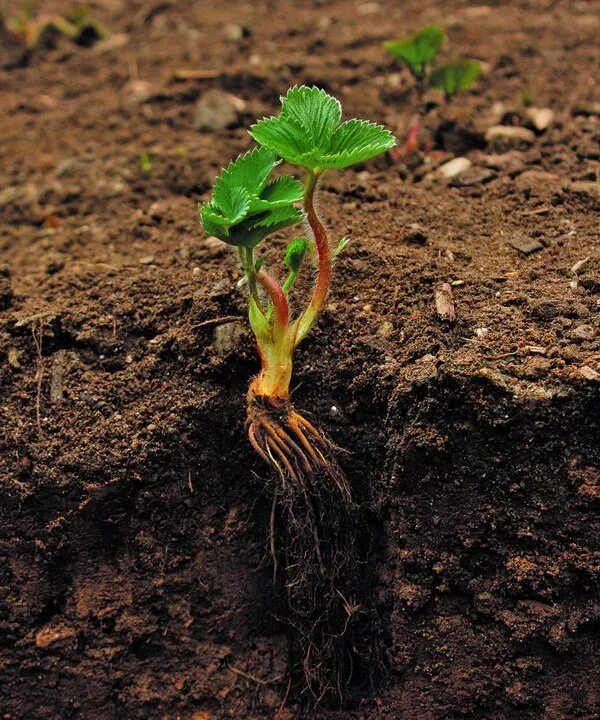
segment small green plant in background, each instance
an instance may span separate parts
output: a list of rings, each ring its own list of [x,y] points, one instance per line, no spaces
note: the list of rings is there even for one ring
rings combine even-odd
[[[476,59],[460,58],[444,64],[436,65],[435,62],[445,42],[445,32],[439,25],[429,25],[411,36],[397,40],[385,42],[384,47],[395,59],[405,65],[413,76],[417,88],[422,97],[428,88],[435,88],[443,91],[447,99],[459,92],[468,90],[481,73],[481,65]],[[417,117],[412,123],[407,133],[406,151],[418,150],[419,144],[418,138],[421,128],[421,118]]]
[[[152,170],[153,164],[153,159],[150,153],[144,152],[139,157],[139,164],[140,168],[144,173],[148,173]]]
[[[315,425],[291,404],[290,391],[294,350],[310,331],[325,305],[331,283],[333,259],[347,245],[344,239],[333,247],[315,206],[320,178],[327,172],[346,168],[384,153],[395,145],[395,137],[384,127],[354,118],[343,122],[340,101],[316,87],[295,86],[281,100],[281,113],[261,120],[252,126],[249,134],[261,146],[237,158],[216,177],[211,200],[199,208],[203,230],[236,248],[248,288],[249,321],[256,340],[261,367],[248,389],[246,429],[251,446],[274,472],[270,547],[276,573],[278,557],[283,559],[284,584],[297,654],[296,671],[315,701],[333,693],[342,696],[352,673],[351,668],[356,659],[356,643],[348,640],[355,619],[349,611],[347,583],[357,578],[351,523],[353,503],[349,484],[336,459],[336,448]],[[258,254],[264,242],[275,232],[307,222],[311,234],[291,240],[282,259],[287,274],[281,284],[265,266],[264,256]],[[293,296],[296,279],[305,268],[308,254],[316,261],[316,281],[310,293]],[[286,173],[274,178],[272,172],[282,160],[303,171],[303,183]]]
[[[97,41],[105,38],[107,34],[100,22],[92,16],[85,6],[78,7],[68,16],[64,17],[57,14],[37,13],[35,2],[30,2],[25,10],[5,19],[5,25],[8,30],[23,46],[28,51],[33,51],[41,47],[51,44],[56,37],[63,36],[80,45],[90,45]]]
[[[443,90],[446,96],[449,97],[460,91],[464,91],[468,90],[479,76],[481,72],[481,66],[478,61],[471,59],[460,59],[433,69],[429,77],[429,86]]]
[[[384,46],[395,59],[406,65],[422,90],[428,86],[443,90],[449,98],[457,92],[469,89],[481,73],[481,64],[475,60],[463,58],[438,66],[434,66],[435,61],[445,41],[445,32],[439,25],[431,25],[426,27],[409,37],[393,41],[384,42]]]
[[[445,33],[439,25],[429,25],[409,37],[385,42],[384,46],[393,57],[407,66],[415,79],[420,83],[425,81],[428,73],[445,40]]]

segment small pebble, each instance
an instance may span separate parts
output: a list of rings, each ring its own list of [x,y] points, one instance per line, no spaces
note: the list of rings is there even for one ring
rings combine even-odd
[[[246,34],[244,29],[241,25],[234,23],[227,23],[223,29],[225,39],[230,42],[238,42],[242,40]]]
[[[437,171],[441,176],[447,179],[453,178],[471,167],[472,163],[468,158],[462,157],[457,157],[440,166]]]
[[[529,255],[533,253],[543,249],[544,246],[537,240],[526,237],[521,238],[510,241],[510,245],[525,255]]]
[[[571,338],[577,341],[589,341],[594,340],[596,333],[595,329],[590,325],[586,324],[582,324],[577,326],[572,330],[570,334]]]
[[[157,94],[156,86],[150,81],[139,79],[132,79],[124,85],[121,91],[122,102],[125,106],[132,107],[143,104]]]
[[[496,140],[506,141],[509,145],[532,144],[535,140],[535,134],[530,130],[526,128],[515,126],[496,125],[491,127],[486,131],[485,136],[486,141],[490,143]]]
[[[452,321],[456,320],[456,313],[453,298],[452,289],[449,283],[443,283],[440,287],[435,290],[435,300],[436,310],[438,314],[443,320]]]
[[[392,323],[388,320],[384,320],[380,325],[377,331],[377,335],[385,339],[390,338],[393,333],[394,328]]]
[[[600,380],[600,374],[592,368],[586,365],[579,368],[579,372],[581,376],[588,380],[595,381]]]
[[[196,105],[194,120],[194,129],[200,132],[224,130],[235,125],[239,120],[239,115],[245,108],[245,103],[242,99],[228,93],[216,89],[206,91],[200,98]]]
[[[214,349],[217,354],[222,355],[232,351],[238,345],[241,338],[245,334],[245,329],[240,323],[232,322],[216,326],[214,333]]]
[[[547,130],[554,122],[554,112],[549,108],[543,108],[531,107],[526,110],[526,115],[536,129],[540,132]]]
[[[456,177],[452,179],[451,184],[456,187],[468,187],[487,183],[496,177],[496,173],[492,170],[488,168],[472,167],[466,170]]]

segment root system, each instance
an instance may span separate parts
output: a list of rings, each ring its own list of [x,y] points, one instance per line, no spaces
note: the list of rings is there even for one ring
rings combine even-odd
[[[359,544],[363,528],[360,508],[353,499],[347,479],[336,458],[340,450],[288,402],[276,407],[264,398],[250,397],[249,401],[247,429],[251,444],[261,458],[274,470],[271,487],[273,499],[270,527],[270,545],[276,583],[284,594],[287,613],[285,620],[290,629],[291,671],[297,690],[304,701],[312,705],[325,701],[338,703],[344,700],[353,681],[359,675],[372,681],[383,665],[383,653],[378,620],[369,598],[369,573]]]

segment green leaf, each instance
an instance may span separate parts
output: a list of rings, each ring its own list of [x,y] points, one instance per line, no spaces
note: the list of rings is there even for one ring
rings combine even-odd
[[[341,107],[339,102],[319,88],[302,86],[292,88],[282,100],[282,110],[280,116],[266,118],[251,127],[250,134],[255,140],[290,163],[302,166],[312,171],[321,171],[328,168],[343,168],[375,156],[393,147],[396,141],[392,134],[384,128],[365,121],[351,120],[340,125]]]
[[[297,223],[304,219],[304,213],[300,210],[292,205],[276,207],[270,211],[263,217],[257,216],[257,219],[252,224],[253,228],[270,228],[269,232],[275,232],[273,228],[282,229]]]
[[[433,87],[442,89],[449,97],[459,91],[463,91],[469,89],[481,73],[481,65],[478,61],[470,59],[461,59],[456,61],[443,65],[435,69],[431,74],[429,80],[429,84]]]
[[[324,148],[341,120],[342,109],[339,101],[318,87],[295,86],[290,89],[285,97],[281,97],[282,106],[281,117],[289,119],[306,130],[310,139],[312,146],[316,148]]]
[[[254,140],[264,147],[269,149],[291,164],[303,165],[302,160],[309,157],[313,146],[308,131],[291,119],[279,117],[266,118],[251,126],[249,133]]]
[[[265,317],[263,313],[259,308],[252,296],[249,297],[249,321],[252,329],[258,339],[266,342],[270,339],[271,331],[271,327],[268,321]]]
[[[200,221],[205,231],[208,235],[216,237],[227,242],[229,237],[229,230],[231,223],[216,209],[212,203],[208,203],[199,207]]]
[[[304,237],[299,237],[290,242],[287,247],[284,258],[284,264],[291,272],[296,273],[299,271],[308,246],[307,239]]]
[[[220,210],[222,214],[232,225],[242,220],[250,207],[251,197],[249,193],[244,187],[232,185],[220,182],[219,186],[215,185],[213,196],[214,205]]]
[[[291,176],[282,176],[268,184],[261,195],[261,199],[273,203],[287,202],[288,203],[299,202],[303,196],[303,187],[301,183]]]
[[[304,220],[305,216],[303,212],[292,205],[274,206],[272,209],[249,215],[241,222],[230,228],[227,242],[236,246],[249,247],[254,247],[269,235],[277,231],[294,225]]]
[[[344,251],[349,244],[351,240],[347,237],[342,237],[344,238],[341,238],[334,252],[334,257],[337,257],[340,253]]]
[[[329,151],[323,158],[323,167],[334,168],[343,168],[366,160],[376,156],[390,149],[397,143],[392,133],[385,128],[367,121],[352,119],[341,124],[334,133],[331,141]]]
[[[200,220],[206,232],[230,244],[243,247],[253,247],[271,233],[279,229],[298,223],[304,219],[304,214],[292,204],[302,199],[303,193],[302,185],[292,176],[284,176],[268,183],[269,176],[277,161],[276,156],[270,149],[258,148],[239,157],[223,170],[215,182],[212,200],[200,207]]]
[[[420,78],[424,75],[426,68],[431,65],[439,52],[443,43],[445,36],[443,29],[437,25],[429,25],[410,37],[384,43],[384,46],[393,57],[406,64],[409,69],[416,77]]]
[[[303,185],[291,176],[283,176],[268,184],[259,198],[254,198],[251,203],[251,209],[253,212],[298,202],[303,198]]]
[[[151,171],[153,166],[153,160],[152,156],[148,153],[142,153],[139,157],[140,168],[143,172],[147,173]]]
[[[214,192],[217,193],[222,186],[238,186],[244,188],[251,195],[259,195],[267,183],[269,176],[277,162],[276,155],[266,148],[256,148],[240,156],[226,167],[215,181]]]

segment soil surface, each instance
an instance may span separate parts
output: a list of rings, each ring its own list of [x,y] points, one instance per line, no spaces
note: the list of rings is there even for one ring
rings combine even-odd
[[[279,95],[295,83],[315,83],[341,98],[346,115],[385,123],[402,138],[418,103],[409,74],[386,57],[381,42],[438,21],[450,36],[444,56],[465,55],[484,61],[485,72],[471,91],[427,108],[422,139],[429,153],[385,158],[323,179],[320,207],[334,236],[352,240],[339,261],[329,307],[296,358],[294,400],[349,453],[340,459],[371,527],[374,594],[389,658],[389,671],[372,689],[359,682],[345,710],[321,709],[312,719],[590,719],[600,717],[600,274],[598,169],[600,162],[598,2],[523,0],[484,5],[462,2],[249,2],[205,3],[98,0],[89,6],[110,32],[107,40],[86,48],[62,39],[25,59],[5,45],[0,74],[0,716],[6,720],[196,720],[300,717],[298,698],[287,692],[287,637],[271,576],[267,543],[269,508],[263,468],[244,438],[244,394],[258,361],[247,327],[236,259],[229,248],[202,234],[195,205],[208,197],[216,170],[251,143],[245,129],[254,118],[277,111]],[[226,129],[196,131],[199,104],[214,90],[230,116]],[[468,170],[447,180],[435,168],[459,155],[472,161]],[[526,127],[522,138],[485,138],[489,126]],[[531,106],[553,110],[554,120],[545,131],[532,124]],[[267,261],[279,272],[283,235],[266,250]],[[48,1],[43,10],[69,13],[73,3]]]

